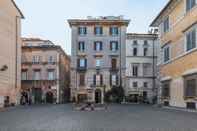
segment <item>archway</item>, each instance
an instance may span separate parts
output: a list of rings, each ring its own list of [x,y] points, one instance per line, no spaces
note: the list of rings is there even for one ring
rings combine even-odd
[[[95,92],[95,103],[101,103],[102,101],[102,93],[100,89],[96,89]]]
[[[52,104],[53,102],[53,93],[49,91],[49,92],[46,93],[46,103],[48,103]]]

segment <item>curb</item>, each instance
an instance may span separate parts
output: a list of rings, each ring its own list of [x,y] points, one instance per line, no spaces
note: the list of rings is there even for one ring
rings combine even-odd
[[[164,109],[174,110],[188,112],[193,113],[197,113],[197,110],[187,109],[178,108],[174,107],[161,107]]]

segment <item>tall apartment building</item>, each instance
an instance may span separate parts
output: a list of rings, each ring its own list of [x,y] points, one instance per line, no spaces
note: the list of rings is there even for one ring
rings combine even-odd
[[[21,72],[22,84],[22,92],[21,90],[22,95],[25,99],[27,101],[31,100],[33,104],[34,103],[56,103],[62,103],[69,100],[69,92],[70,64],[70,59],[62,49],[60,46],[54,45],[51,41],[47,40],[43,40],[36,38],[23,38],[22,51],[22,68]]]
[[[126,61],[125,57],[126,55],[125,51],[126,39],[126,33],[127,27],[130,21],[126,20],[121,17],[116,17],[112,16],[110,17],[103,17],[95,18],[89,17],[86,19],[72,19],[68,20],[72,31],[72,45],[71,68],[71,92],[72,98],[80,102],[85,101],[89,101],[99,103],[103,103],[104,93],[105,91],[110,89],[113,85],[118,86],[120,85],[124,87],[125,85],[125,69]]]
[[[197,0],[170,0],[168,3],[155,19],[152,23],[151,26],[155,27],[159,27],[162,58],[160,62],[160,75],[162,86],[162,104],[178,107],[189,108],[193,108],[193,109],[197,107],[197,4]]]
[[[126,88],[125,90],[128,101],[133,102],[147,102],[152,103],[152,101],[155,95],[156,87],[156,81],[155,77],[156,73],[156,69],[158,45],[158,35],[156,34],[141,34],[129,33],[131,34],[127,34],[126,45]]]
[[[5,105],[14,104],[19,104],[20,97],[21,79],[20,79],[21,61],[21,19],[25,17],[23,15],[13,0],[1,0],[0,3],[0,42],[1,46],[0,51],[0,107]]]

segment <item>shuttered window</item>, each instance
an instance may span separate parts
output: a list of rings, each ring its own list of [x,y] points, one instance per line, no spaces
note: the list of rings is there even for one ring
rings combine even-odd
[[[166,81],[168,82],[163,82],[162,85],[162,97],[170,97],[170,81]]]
[[[195,97],[196,95],[196,79],[192,79],[190,80],[186,80],[185,94],[186,97]]]
[[[186,43],[187,45],[186,44],[187,50],[188,51],[195,48],[196,48],[196,29],[195,29],[191,31],[186,34]]]
[[[191,10],[196,4],[196,0],[186,0],[186,10],[187,12]]]

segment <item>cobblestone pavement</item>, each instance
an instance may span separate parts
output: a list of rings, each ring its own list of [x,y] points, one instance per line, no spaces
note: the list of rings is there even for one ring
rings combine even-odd
[[[28,107],[18,107],[9,109],[4,112],[0,112],[0,131],[197,131],[197,113],[192,113],[180,111],[166,109],[162,109],[154,107],[142,105],[110,105],[108,109],[103,111],[84,112],[73,110],[71,105],[40,105]]]

